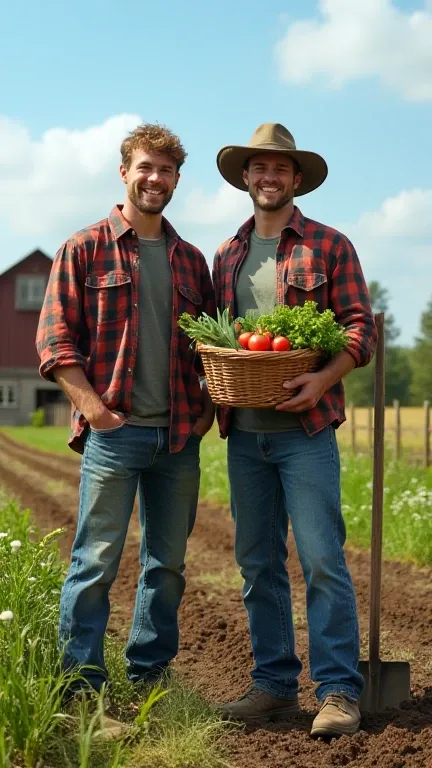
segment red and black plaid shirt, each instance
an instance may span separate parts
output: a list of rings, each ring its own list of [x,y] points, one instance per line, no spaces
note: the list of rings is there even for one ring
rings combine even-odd
[[[335,319],[344,326],[349,336],[349,342],[346,349],[353,357],[358,368],[369,363],[374,354],[377,335],[367,287],[357,255],[353,246],[345,236],[333,229],[303,216],[296,206],[291,221],[282,231],[277,251],[277,303],[291,306],[302,305],[308,300],[316,301],[320,312],[330,308],[335,314]],[[240,268],[248,252],[249,238],[255,224],[253,216],[238,231],[236,235],[221,245],[216,254],[213,269],[213,279],[217,304],[221,310],[228,306],[234,316],[238,315],[236,304],[236,286]],[[345,409],[343,383],[339,382],[326,392],[314,408],[299,415],[306,432],[312,436],[330,424],[338,426],[345,421]],[[229,432],[231,409],[223,407],[217,410],[221,436],[226,437]]]
[[[41,360],[40,373],[45,379],[54,380],[53,369],[58,366],[81,365],[90,383],[108,408],[119,410],[127,416],[131,409],[131,394],[137,349],[139,314],[139,239],[122,214],[120,206],[115,206],[109,217],[77,233],[62,246],[55,257],[38,326],[36,345]],[[207,263],[199,250],[179,237],[167,220],[163,218],[173,282],[173,302],[170,365],[171,416],[170,427],[170,451],[177,452],[184,446],[195,422],[202,412],[203,404],[199,376],[203,372],[200,361],[190,347],[190,340],[178,327],[177,322],[181,313],[199,314],[204,311],[213,316],[215,312],[214,292]],[[84,432],[87,426],[84,416],[75,409],[72,415],[72,434],[69,445],[78,452],[82,452]]]

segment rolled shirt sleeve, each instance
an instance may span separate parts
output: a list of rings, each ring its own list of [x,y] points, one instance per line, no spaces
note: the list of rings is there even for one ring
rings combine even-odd
[[[79,252],[72,242],[67,241],[55,255],[39,320],[36,338],[36,346],[40,359],[39,373],[43,378],[54,382],[53,369],[59,366],[76,365],[85,366],[85,359],[77,345],[81,329],[82,287],[82,279]]]

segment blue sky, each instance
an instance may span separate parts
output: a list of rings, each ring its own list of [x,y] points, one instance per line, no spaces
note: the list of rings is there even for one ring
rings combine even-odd
[[[123,188],[118,179],[119,145],[125,133],[140,120],[164,122],[180,135],[189,153],[178,190],[166,214],[181,234],[201,247],[210,262],[218,243],[234,232],[251,211],[249,197],[224,185],[214,163],[217,150],[226,143],[247,143],[258,123],[279,120],[293,132],[299,148],[320,151],[329,163],[329,178],[320,189],[298,201],[304,213],[341,229],[355,242],[367,280],[378,279],[391,291],[391,306],[402,332],[401,341],[411,343],[418,330],[420,313],[432,295],[432,44],[432,1],[350,0],[290,1],[267,0],[266,4],[245,0],[206,3],[190,0],[149,4],[132,0],[124,8],[111,0],[78,0],[68,5],[46,0],[41,5],[22,0],[9,5],[0,29],[0,65],[3,73],[0,108],[0,272],[34,248],[41,247],[51,255],[72,232],[107,214],[113,204],[123,199]]]

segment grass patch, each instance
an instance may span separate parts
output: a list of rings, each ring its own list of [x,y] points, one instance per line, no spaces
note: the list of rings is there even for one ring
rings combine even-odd
[[[169,685],[169,694],[161,700],[150,723],[148,738],[140,742],[133,750],[127,762],[127,768],[192,768],[221,768],[230,765],[223,744],[223,737],[232,726],[219,719],[210,708],[205,706],[197,692],[185,689],[174,677]]]
[[[383,553],[389,558],[413,561],[420,565],[432,565],[432,474],[426,470],[399,462],[387,460],[385,469],[384,490],[384,510]],[[370,459],[364,456],[354,456],[349,453],[342,453],[342,507],[347,529],[349,544],[368,548],[370,544],[371,529],[372,467]]]
[[[166,678],[163,691],[146,686],[137,691],[126,678],[122,645],[115,638],[106,638],[106,656],[110,677],[109,712],[130,725],[127,737],[117,741],[93,741],[93,733],[100,727],[104,711],[103,692],[90,706],[85,700],[66,711],[62,705],[64,689],[80,678],[79,670],[72,674],[63,671],[57,644],[57,632],[60,591],[66,569],[58,554],[55,531],[40,541],[32,525],[29,510],[23,511],[2,493],[0,499],[0,763],[3,768],[33,768],[42,762],[51,768],[132,768],[145,765],[149,768],[217,768],[227,765],[222,740],[229,726],[193,691],[187,691],[173,675]]]
[[[206,435],[201,443],[201,477],[200,494],[203,499],[225,504],[229,503],[229,486],[226,465],[226,453],[227,441],[220,439],[216,426]]]
[[[24,443],[41,451],[63,454],[73,457],[78,455],[71,450],[67,444],[70,433],[69,427],[46,427],[16,426],[14,427],[2,427],[0,431],[15,440]]]
[[[221,570],[223,571],[205,573],[201,574],[194,579],[195,582],[203,584],[203,585],[218,586],[224,589],[240,590],[243,585],[243,579],[239,570]]]

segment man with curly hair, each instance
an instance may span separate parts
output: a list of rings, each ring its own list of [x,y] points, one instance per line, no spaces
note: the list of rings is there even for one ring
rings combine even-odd
[[[142,536],[140,555],[141,567],[134,616],[126,652],[128,677],[133,683],[155,680],[168,665],[178,650],[178,610],[185,587],[184,562],[187,541],[195,521],[199,484],[199,442],[213,424],[214,410],[206,388],[200,361],[190,348],[188,338],[178,329],[178,318],[184,311],[194,315],[215,312],[214,294],[207,264],[201,252],[181,238],[161,213],[172,198],[186,153],[178,137],[164,126],[147,124],[134,129],[121,144],[120,176],[126,187],[125,205],[115,205],[108,217],[68,238],[55,257],[38,328],[37,347],[41,360],[40,373],[45,379],[57,381],[73,404],[72,448],[82,454],[78,523],[70,567],[61,595],[60,640],[65,646],[65,667],[83,666],[87,686],[99,690],[107,678],[103,650],[104,636],[109,616],[109,590],[116,577],[137,490]]]

